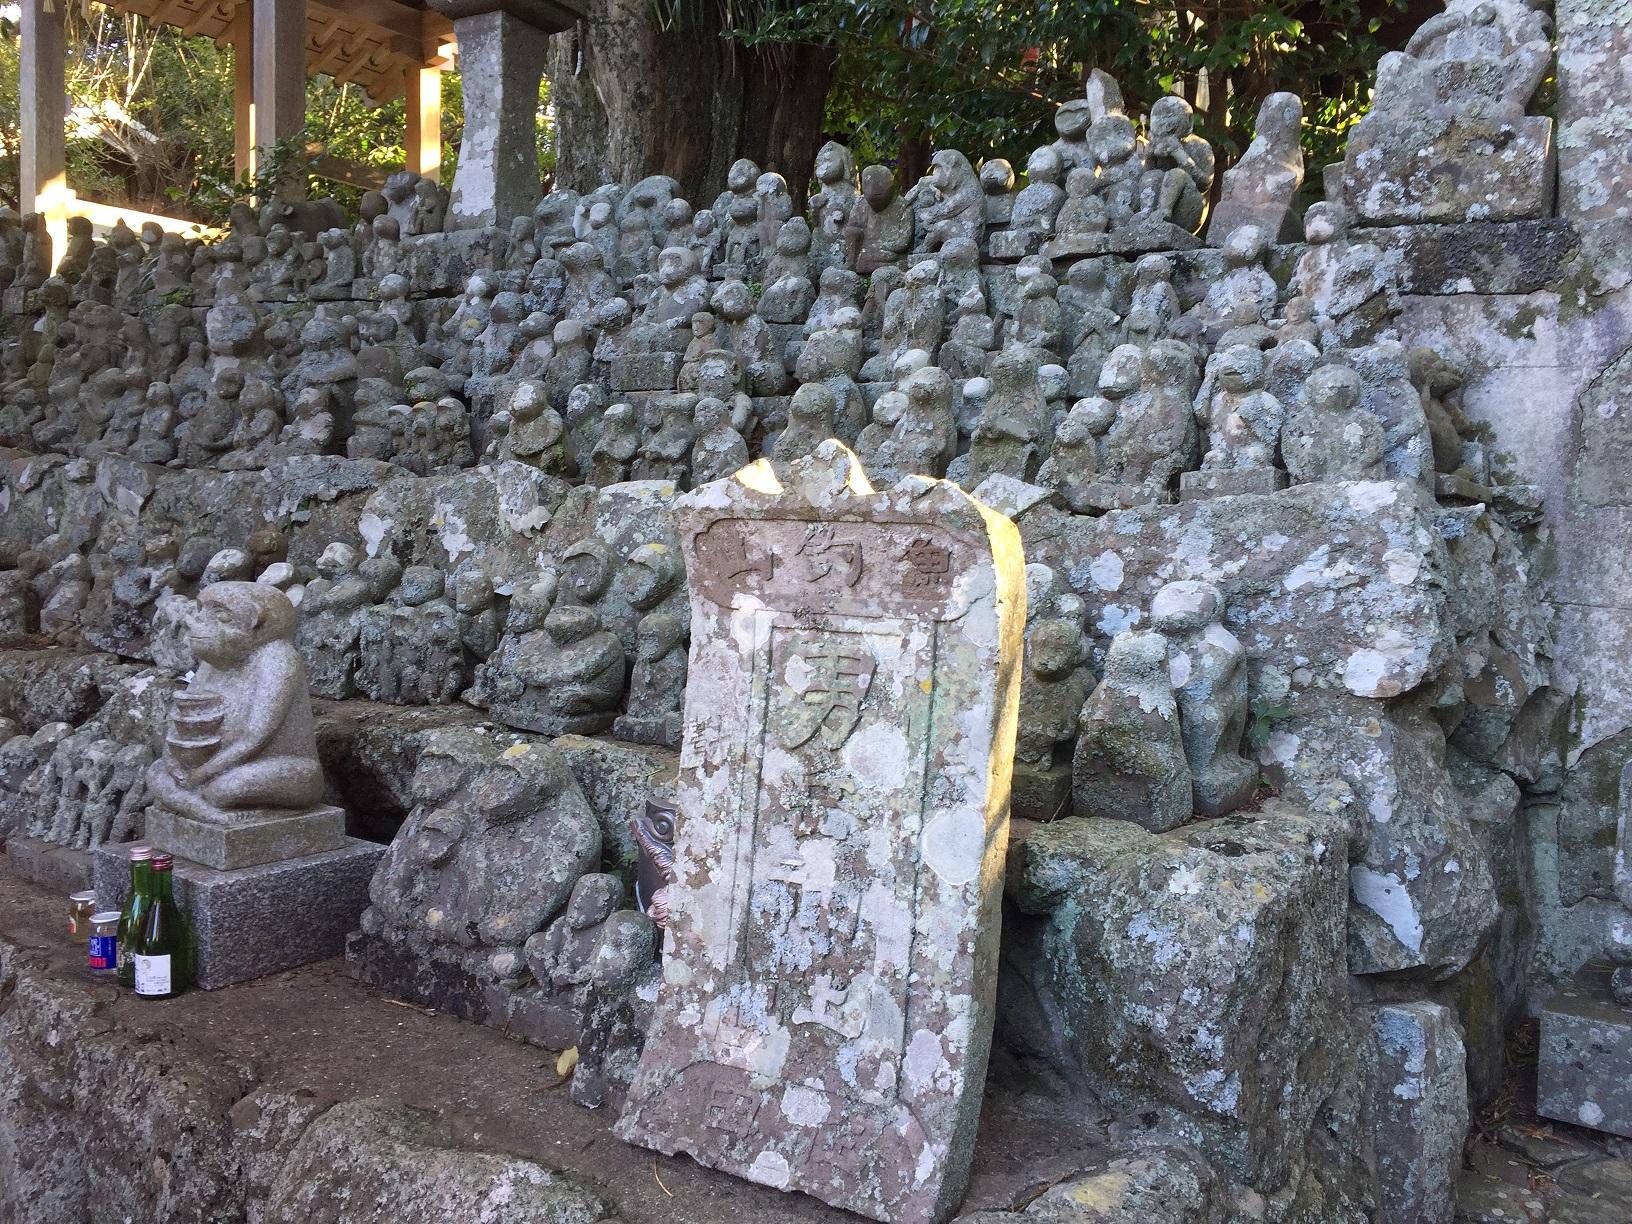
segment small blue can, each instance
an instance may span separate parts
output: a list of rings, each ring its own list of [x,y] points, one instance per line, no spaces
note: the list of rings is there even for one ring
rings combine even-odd
[[[121,915],[117,910],[93,914],[90,919],[91,931],[88,943],[88,967],[92,973],[116,973],[118,965],[118,931]]]

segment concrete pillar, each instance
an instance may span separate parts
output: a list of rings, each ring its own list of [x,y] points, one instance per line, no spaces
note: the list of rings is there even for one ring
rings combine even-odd
[[[262,157],[275,145],[299,132],[305,125],[306,39],[306,0],[253,0],[253,78],[254,142]],[[295,199],[304,194],[304,175],[292,175],[280,193]]]
[[[233,49],[234,67],[234,108],[235,174],[241,179],[253,174],[255,165],[254,123],[255,117],[254,94],[253,17],[252,6],[245,4],[239,7],[234,17],[230,36]]]
[[[536,132],[540,87],[548,37],[543,31],[503,12],[488,12],[454,21],[464,95],[464,130],[448,216],[448,229],[506,225],[515,217],[530,212],[540,195]]]
[[[47,13],[44,0],[21,0],[20,110],[21,114],[20,183],[21,212],[37,211],[54,218],[66,207],[65,121],[66,117],[64,6],[59,2]]]
[[[441,112],[441,70],[437,68],[411,68],[406,71],[405,107],[406,115],[405,160],[406,168],[432,180],[440,181],[442,131]]]
[[[1632,220],[1632,31],[1627,0],[1555,0],[1557,46],[1559,214],[1578,221]]]

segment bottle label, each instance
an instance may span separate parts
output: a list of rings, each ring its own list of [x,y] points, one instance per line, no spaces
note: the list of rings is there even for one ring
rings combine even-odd
[[[88,964],[91,971],[104,971],[116,969],[118,960],[118,940],[116,935],[91,935],[88,944]]]
[[[133,956],[135,988],[137,995],[162,996],[170,994],[172,990],[171,955],[145,956],[137,954]]]

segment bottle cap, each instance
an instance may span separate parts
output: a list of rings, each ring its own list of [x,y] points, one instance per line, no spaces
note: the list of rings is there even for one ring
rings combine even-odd
[[[105,911],[92,914],[91,921],[96,924],[112,923],[116,923],[120,921],[122,917],[121,913],[117,911]]]
[[[83,904],[94,904],[96,897],[95,891],[83,891],[70,894],[70,901]]]
[[[152,866],[155,871],[164,871],[171,870],[173,866],[173,856],[167,853],[154,853],[152,857]]]
[[[128,847],[128,857],[132,862],[153,857],[154,852],[151,846],[144,843],[139,843]]]

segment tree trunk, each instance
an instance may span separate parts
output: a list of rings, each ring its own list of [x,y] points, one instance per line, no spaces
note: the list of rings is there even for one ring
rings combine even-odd
[[[797,203],[803,200],[822,133],[822,115],[836,56],[831,49],[789,45],[746,49],[723,37],[716,4],[681,4],[668,25],[661,21],[652,0],[592,0],[589,18],[554,38],[547,68],[557,117],[557,185],[586,192],[606,182],[630,184],[650,174],[670,174],[696,207],[706,207],[723,187],[729,164],[744,156],[784,175]]]

